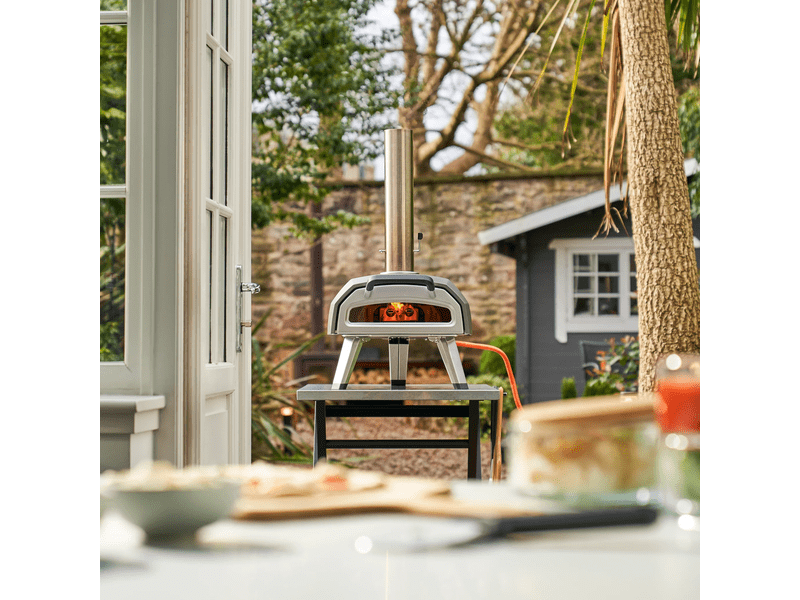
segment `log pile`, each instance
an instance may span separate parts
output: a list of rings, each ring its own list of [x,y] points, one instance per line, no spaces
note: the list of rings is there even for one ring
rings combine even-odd
[[[418,368],[409,368],[407,382],[412,384],[447,383],[451,382],[445,370],[441,369],[420,367]],[[389,371],[384,369],[355,369],[350,379],[349,383],[356,384],[390,384],[390,379]]]

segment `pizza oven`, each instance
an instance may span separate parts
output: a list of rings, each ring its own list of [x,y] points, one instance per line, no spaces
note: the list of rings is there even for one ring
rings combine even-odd
[[[385,132],[386,272],[351,279],[337,294],[331,303],[328,318],[328,335],[343,335],[344,340],[331,389],[346,389],[363,343],[371,339],[379,338],[388,340],[391,385],[393,389],[405,388],[407,370],[409,339],[422,337],[437,345],[454,388],[467,389],[466,380],[455,341],[456,336],[471,335],[471,316],[468,302],[452,282],[445,278],[420,274],[414,271],[413,184],[413,150],[411,129],[392,129]],[[422,241],[422,233],[418,233],[417,240]]]

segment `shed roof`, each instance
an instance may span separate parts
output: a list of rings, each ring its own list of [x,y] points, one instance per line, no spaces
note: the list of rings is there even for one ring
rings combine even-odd
[[[604,188],[586,195],[568,200],[555,205],[535,211],[529,214],[478,233],[480,245],[486,245],[501,241],[541,227],[588,211],[605,205],[605,195]],[[699,171],[697,160],[693,158],[684,161],[684,167],[687,178]],[[610,201],[613,202],[620,199],[620,186],[614,185],[610,191]]]

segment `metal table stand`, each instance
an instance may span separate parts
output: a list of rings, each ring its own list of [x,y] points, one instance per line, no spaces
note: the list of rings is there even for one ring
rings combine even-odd
[[[301,402],[314,402],[314,437],[313,464],[327,457],[327,449],[345,448],[352,449],[374,448],[378,449],[421,448],[463,448],[468,450],[467,477],[473,479],[481,479],[479,402],[491,401],[490,435],[492,450],[492,460],[495,460],[495,430],[501,408],[499,401],[500,389],[484,384],[472,384],[463,389],[454,389],[452,384],[407,385],[404,389],[394,389],[389,385],[365,385],[353,384],[344,389],[331,389],[331,384],[309,384],[297,391],[297,400]],[[409,417],[459,417],[468,419],[468,438],[451,439],[328,439],[326,433],[326,417]],[[380,402],[407,401],[422,404],[400,405],[381,405]],[[442,400],[451,402],[468,400],[468,405],[454,404],[439,404]],[[347,405],[325,403],[348,401]]]

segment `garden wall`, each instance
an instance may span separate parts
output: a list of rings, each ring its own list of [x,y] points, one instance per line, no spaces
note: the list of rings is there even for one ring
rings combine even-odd
[[[495,335],[515,334],[515,260],[492,252],[478,243],[478,232],[552,205],[602,188],[602,174],[590,173],[463,177],[415,180],[414,232],[422,232],[421,252],[415,254],[415,271],[448,278],[457,286],[470,303],[473,323],[472,341],[485,342]],[[294,347],[311,336],[311,289],[309,244],[289,236],[287,225],[278,225],[252,232],[252,281],[261,284],[262,293],[253,296],[253,318],[255,323],[267,310],[272,311],[256,337],[273,345],[286,343]],[[323,319],[326,325],[330,301],[350,278],[379,273],[385,270],[384,245],[384,182],[365,181],[339,182],[337,188],[325,201],[322,212],[344,209],[370,218],[371,224],[351,230],[341,230],[323,237],[323,276],[324,280]],[[342,339],[325,338],[325,350],[338,352]],[[552,296],[553,289],[542,289],[540,293]]]

